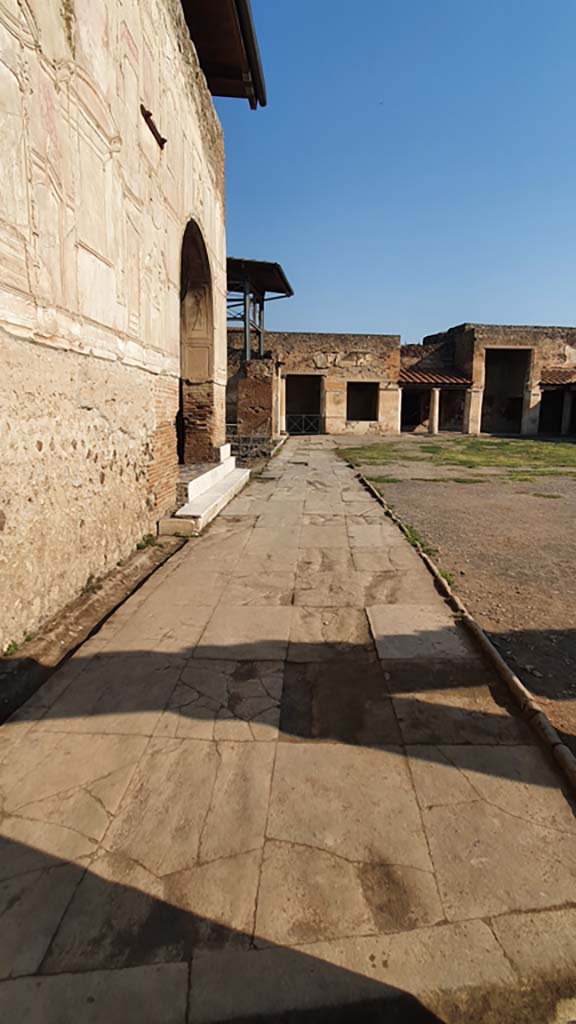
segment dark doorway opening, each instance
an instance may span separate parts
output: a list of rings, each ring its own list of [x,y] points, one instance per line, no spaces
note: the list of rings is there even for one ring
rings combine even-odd
[[[322,432],[321,399],[321,377],[317,375],[286,375],[286,430],[288,434],[316,434]]]
[[[462,432],[464,427],[464,411],[466,395],[466,391],[459,389],[452,390],[442,390],[440,398],[439,430],[443,432]]]
[[[564,395],[562,390],[542,391],[540,408],[539,429],[539,433],[550,434],[560,434],[562,426]]]
[[[379,383],[375,382],[347,382],[347,406],[346,417],[347,421],[367,421],[374,422],[378,420]]]
[[[403,388],[401,395],[401,430],[409,432],[426,429],[428,424],[430,407],[430,390]]]
[[[485,349],[485,383],[480,431],[490,433],[521,433],[524,394],[530,359],[530,351],[514,349]]]

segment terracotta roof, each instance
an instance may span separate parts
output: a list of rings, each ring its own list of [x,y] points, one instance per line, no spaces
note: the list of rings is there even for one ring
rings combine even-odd
[[[546,368],[542,370],[541,379],[540,384],[557,385],[576,384],[576,367],[571,368]]]
[[[470,379],[449,371],[424,371],[415,369],[405,368],[400,370],[400,377],[399,379],[401,384],[427,385],[455,385],[469,387],[473,383]]]

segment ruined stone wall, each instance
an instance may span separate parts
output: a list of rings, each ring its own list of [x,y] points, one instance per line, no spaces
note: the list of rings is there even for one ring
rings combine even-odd
[[[378,380],[384,382],[397,383],[400,366],[400,337],[387,335],[317,334],[266,332],[266,347],[285,364],[282,369],[283,375],[311,373],[322,373],[334,378],[361,380]]]
[[[524,348],[532,350],[529,386],[537,386],[543,367],[555,367],[562,368],[576,366],[576,328],[525,326],[510,326],[463,324],[440,334],[428,336],[424,340],[424,346],[436,349],[439,344],[454,345],[455,363],[457,368],[473,379],[475,386],[484,387],[484,353],[486,348]]]
[[[273,358],[253,359],[243,365],[237,380],[237,421],[238,435],[246,437],[258,434],[265,436],[276,436],[278,432],[278,395],[279,379],[276,367],[276,362]]]
[[[87,581],[113,567],[174,503],[177,472],[176,432],[180,367],[180,252],[185,225],[192,219],[198,224],[207,249],[212,282],[214,351],[211,390],[219,407],[215,415],[223,432],[226,371],[224,173],[221,130],[177,0],[31,0],[19,4],[0,0],[0,86],[3,134],[0,162],[0,347],[3,371],[0,381],[0,647],[19,640],[80,591]],[[150,110],[167,146],[161,150],[141,115],[140,104]]]
[[[400,347],[401,369],[417,369],[423,371],[437,371],[450,370],[454,368],[454,344],[452,338],[432,344],[405,344]]]
[[[397,433],[400,426],[400,398],[398,384],[400,368],[400,336],[314,333],[266,332],[265,345],[267,357],[282,362],[281,372],[283,379],[290,376],[314,375],[322,378],[322,405],[321,412],[325,433]],[[348,381],[359,382],[379,382],[378,420],[371,423],[364,421],[353,422],[347,419],[347,385]],[[228,333],[229,416],[233,415],[234,400],[241,382],[242,351],[243,341],[241,332],[234,330]]]

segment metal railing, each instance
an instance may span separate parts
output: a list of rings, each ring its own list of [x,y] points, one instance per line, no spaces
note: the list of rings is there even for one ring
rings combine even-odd
[[[317,414],[298,413],[300,414],[286,414],[286,433],[293,435],[321,434],[323,427],[323,417]]]
[[[260,422],[249,434],[239,434],[237,424],[226,423],[226,432],[227,440],[232,444],[232,452],[240,463],[246,464],[268,456],[276,442],[272,435],[272,424],[270,418]]]

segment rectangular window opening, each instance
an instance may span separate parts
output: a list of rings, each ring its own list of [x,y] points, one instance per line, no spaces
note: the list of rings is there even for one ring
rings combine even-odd
[[[346,417],[348,421],[359,421],[374,422],[378,421],[379,382],[347,382],[347,408]]]

